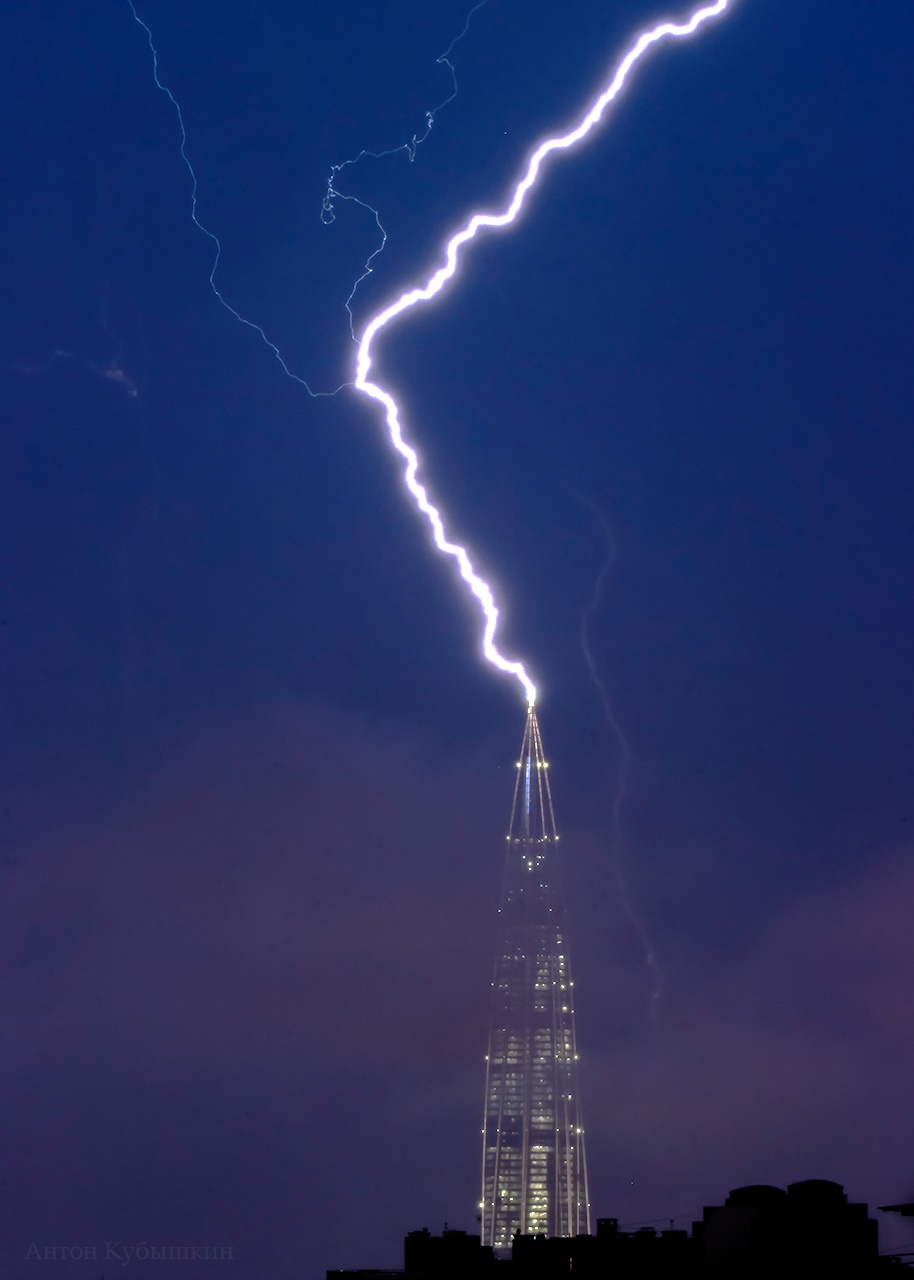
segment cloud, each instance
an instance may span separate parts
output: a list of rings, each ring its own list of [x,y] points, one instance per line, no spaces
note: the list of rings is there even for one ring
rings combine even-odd
[[[0,935],[9,980],[0,994],[2,1108],[11,1172],[3,1248],[12,1276],[31,1239],[73,1243],[118,1238],[236,1242],[235,1280],[318,1276],[329,1265],[396,1265],[402,1232],[420,1225],[473,1224],[487,1011],[506,796],[486,752],[456,756],[447,743],[326,710],[279,705],[232,724],[210,724],[92,825],[20,852],[0,904]],[[650,981],[599,832],[577,832],[564,839],[594,1210],[630,1221],[670,1214],[693,1215],[740,1183],[831,1176],[874,1205],[914,1194],[914,1119],[909,1103],[914,1041],[912,1010],[914,851],[888,853],[852,880],[794,900],[727,957],[698,954],[687,937],[656,939],[667,983],[656,1033],[646,1015]]]
[[[881,857],[853,879],[794,901],[746,944],[741,956],[713,962],[684,953],[666,957],[668,984],[657,1036],[615,1041],[604,1023],[599,1051],[588,1063],[597,1182],[609,1189],[610,1211],[626,1217],[653,1216],[664,1202],[670,1212],[691,1213],[742,1183],[764,1181],[782,1184],[807,1177],[830,1177],[845,1184],[853,1195],[877,1204],[910,1196],[914,1186],[914,1113],[910,1105],[910,1065],[914,1058],[914,939],[909,918],[914,892],[914,850],[901,850]],[[640,981],[635,959],[626,965],[632,984]]]
[[[235,1266],[232,1275],[262,1275],[286,1251],[297,1265],[276,1275],[319,1273],[350,1247],[353,1195],[364,1201],[363,1221],[397,1250],[398,1206],[411,1194],[416,1214],[430,1195],[443,1209],[474,1202],[486,1012],[500,874],[502,811],[473,780],[486,773],[479,762],[393,728],[318,710],[280,706],[237,725],[209,726],[90,830],[60,834],[45,847],[22,852],[0,908],[7,983],[0,1004],[6,1042],[2,1074],[22,1199],[9,1248],[67,1223],[76,1241],[134,1230],[149,1239],[154,1228],[227,1229],[250,1222],[244,1249],[251,1271]],[[448,1144],[466,1149],[455,1177],[437,1177]],[[276,1222],[276,1205],[294,1203],[286,1221]]]

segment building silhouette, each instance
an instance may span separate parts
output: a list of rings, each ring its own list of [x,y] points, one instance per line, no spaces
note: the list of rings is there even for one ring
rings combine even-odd
[[[849,1202],[841,1185],[830,1181],[817,1179],[790,1184],[786,1190],[767,1185],[748,1186],[732,1191],[723,1206],[705,1208],[702,1221],[693,1224],[693,1239],[707,1275],[759,1277],[795,1273],[801,1277],[869,1276],[878,1262],[878,1223],[869,1217],[867,1204]]]
[[[461,1280],[612,1280],[768,1280],[875,1280],[909,1271],[903,1255],[879,1257],[877,1222],[869,1217],[868,1205],[849,1203],[841,1185],[819,1179],[792,1184],[786,1189],[758,1184],[733,1190],[722,1205],[707,1207],[691,1230],[621,1229],[616,1218],[598,1218],[596,1234],[556,1237],[516,1233],[509,1258],[502,1258],[477,1235],[447,1229],[437,1237],[425,1229],[408,1233],[404,1242],[404,1270],[393,1272],[363,1271],[327,1272],[328,1280]]]
[[[495,966],[486,1075],[481,1210],[481,1245],[505,1253],[518,1230],[522,1235],[575,1236],[590,1230],[584,1135],[577,1081],[577,1055],[573,1005],[573,988],[558,879],[557,840],[548,773],[535,711],[529,709],[519,761],[507,843],[504,887],[500,909],[502,940]]]

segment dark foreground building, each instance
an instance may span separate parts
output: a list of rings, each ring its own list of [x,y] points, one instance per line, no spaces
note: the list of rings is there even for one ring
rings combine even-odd
[[[476,1235],[447,1229],[438,1237],[425,1230],[411,1232],[406,1236],[403,1272],[328,1271],[326,1280],[379,1280],[380,1276],[434,1280],[686,1280],[869,1280],[908,1271],[905,1258],[879,1256],[877,1222],[869,1216],[867,1205],[849,1203],[840,1184],[814,1179],[782,1188],[759,1185],[735,1189],[721,1206],[706,1207],[701,1220],[693,1223],[691,1234],[684,1230],[657,1231],[648,1227],[632,1232],[622,1231],[614,1218],[598,1219],[596,1235],[582,1234],[571,1237],[515,1234],[510,1259],[502,1259]]]

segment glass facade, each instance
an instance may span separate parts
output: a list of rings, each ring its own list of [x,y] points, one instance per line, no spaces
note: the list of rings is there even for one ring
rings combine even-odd
[[[514,1232],[564,1237],[590,1232],[583,1124],[578,1092],[572,982],[558,884],[557,839],[548,776],[536,715],[531,708],[525,729],[508,837],[505,881],[500,912],[504,939],[495,965],[491,1027],[487,1063],[483,1141],[482,1244],[509,1251]]]

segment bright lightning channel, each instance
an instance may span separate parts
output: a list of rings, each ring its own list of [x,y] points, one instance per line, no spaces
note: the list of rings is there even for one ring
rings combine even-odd
[[[638,36],[610,81],[572,131],[546,139],[535,148],[506,208],[501,213],[477,213],[446,242],[444,263],[423,285],[407,291],[368,321],[357,347],[355,388],[382,405],[391,443],[404,462],[404,482],[418,509],[428,522],[438,550],[456,560],[461,576],[480,605],[484,621],[481,649],[486,660],[499,670],[514,677],[523,688],[530,708],[536,703],[537,690],[521,661],[507,659],[495,643],[500,618],[491,587],[476,571],[466,548],[448,539],[441,513],[431,500],[424,484],[418,478],[420,463],[418,453],[404,436],[400,409],[392,393],[368,378],[372,367],[372,345],[376,336],[406,311],[437,296],[457,272],[462,247],[484,229],[506,227],[515,222],[538,178],[545,159],[554,152],[570,150],[599,124],[607,107],[618,97],[634,67],[652,46],[667,38],[684,38],[694,33],[703,24],[727,11],[732,0],[720,0],[697,9],[685,23],[664,22]]]

